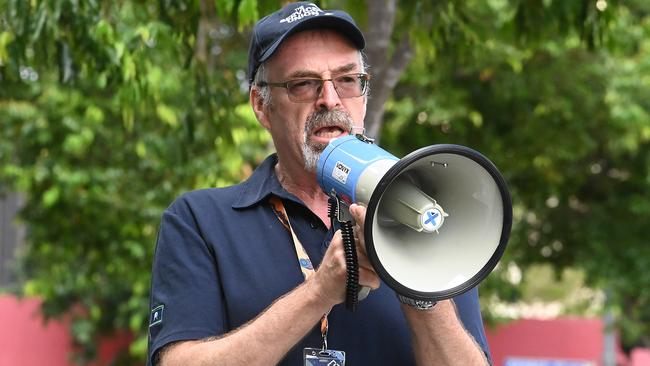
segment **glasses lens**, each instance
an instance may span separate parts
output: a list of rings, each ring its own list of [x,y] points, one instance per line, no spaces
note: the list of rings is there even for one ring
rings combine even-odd
[[[338,93],[341,98],[347,98],[358,97],[364,94],[366,89],[367,80],[364,74],[346,74],[338,77],[334,79],[335,86]]]
[[[323,83],[323,80],[317,79],[295,79],[287,82],[287,89],[291,100],[300,102],[303,101],[311,101],[317,99],[319,93]]]

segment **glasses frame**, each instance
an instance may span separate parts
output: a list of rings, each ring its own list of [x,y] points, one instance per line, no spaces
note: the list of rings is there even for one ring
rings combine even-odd
[[[298,78],[292,79],[282,82],[267,82],[263,81],[257,84],[261,87],[267,86],[274,87],[280,87],[284,88],[290,101],[297,103],[311,103],[318,99],[322,93],[323,86],[326,81],[331,81],[339,98],[346,99],[360,97],[367,94],[369,87],[370,74],[364,73],[350,73],[348,74],[344,74],[331,78],[326,79],[320,78]],[[320,81],[320,92],[310,99],[303,100],[297,99],[290,92],[289,84],[295,82],[303,80],[313,80]],[[335,79],[348,76],[353,76],[358,78],[364,80],[363,88],[360,94],[355,96],[343,97],[340,94],[335,82]]]

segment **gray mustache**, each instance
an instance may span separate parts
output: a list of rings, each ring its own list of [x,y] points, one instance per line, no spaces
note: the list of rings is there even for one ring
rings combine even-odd
[[[346,131],[350,131],[353,127],[353,123],[352,119],[348,113],[342,110],[330,110],[326,111],[316,111],[308,117],[305,126],[305,132],[307,133],[319,128],[336,126],[341,127]]]

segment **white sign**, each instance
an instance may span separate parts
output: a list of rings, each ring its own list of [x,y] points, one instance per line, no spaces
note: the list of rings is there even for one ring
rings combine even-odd
[[[346,184],[347,179],[350,172],[350,168],[341,162],[337,161],[334,168],[332,173],[332,177],[338,181],[343,184]]]

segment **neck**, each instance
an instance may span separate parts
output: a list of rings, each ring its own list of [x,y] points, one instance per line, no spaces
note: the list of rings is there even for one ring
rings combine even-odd
[[[326,226],[329,226],[329,218],[327,214],[327,205],[328,197],[321,189],[316,179],[316,175],[305,171],[304,167],[300,167],[292,169],[292,167],[284,165],[278,162],[275,167],[275,172],[279,181],[283,188],[297,197],[313,212],[321,219]]]

